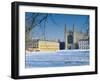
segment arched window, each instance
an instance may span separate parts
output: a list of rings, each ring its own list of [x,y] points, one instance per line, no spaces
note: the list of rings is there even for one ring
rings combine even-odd
[[[73,36],[72,35],[68,35],[68,43],[71,44],[73,43]]]

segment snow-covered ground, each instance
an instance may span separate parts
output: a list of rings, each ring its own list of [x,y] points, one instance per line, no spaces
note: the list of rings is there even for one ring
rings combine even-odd
[[[50,52],[26,52],[25,65],[26,68],[37,67],[54,67],[69,66],[74,66],[85,65],[89,65],[89,50],[72,50],[74,51],[70,50],[62,50],[64,51]]]

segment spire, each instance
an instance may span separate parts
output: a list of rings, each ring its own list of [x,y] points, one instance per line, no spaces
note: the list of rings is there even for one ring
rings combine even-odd
[[[73,30],[72,30],[74,34],[75,26],[73,23]]]
[[[66,29],[66,25],[65,23],[64,32],[64,37],[66,43],[66,33],[67,33]]]
[[[65,23],[64,30],[64,34],[65,46],[65,50],[67,47],[67,32],[66,25]]]
[[[66,34],[66,23],[65,25],[65,29],[64,30]]]
[[[80,32],[81,34],[82,32],[82,26]]]
[[[74,35],[75,29],[75,25],[73,23],[73,39],[72,50],[74,47]]]

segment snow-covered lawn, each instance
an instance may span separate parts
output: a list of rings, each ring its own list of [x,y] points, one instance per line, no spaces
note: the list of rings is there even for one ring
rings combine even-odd
[[[89,50],[72,50],[74,51],[68,50],[62,50],[64,51],[50,52],[26,52],[25,66],[26,68],[37,67],[53,67],[68,66],[74,66],[85,65],[89,65]]]

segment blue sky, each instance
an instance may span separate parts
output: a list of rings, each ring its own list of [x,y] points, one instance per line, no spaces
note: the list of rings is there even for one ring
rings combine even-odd
[[[78,15],[66,14],[52,14],[48,13],[47,23],[46,21],[45,26],[45,36],[47,40],[58,40],[58,39],[62,41],[64,41],[64,28],[66,23],[66,27],[69,32],[70,29],[71,31],[73,27],[73,23],[75,27],[75,31],[79,31],[80,32],[82,28],[82,32],[86,32],[86,31],[89,26],[88,22],[89,24],[89,16],[87,15],[80,15],[76,14]],[[42,23],[40,27],[40,25],[38,25],[31,31],[30,36],[33,38],[41,39],[44,38],[44,33],[43,35],[44,31],[44,23]],[[31,22],[31,18],[32,14],[36,14],[37,13],[28,12],[27,11],[25,15],[26,19],[28,17],[30,17],[30,21],[28,21],[29,24]],[[44,16],[46,14],[44,13],[39,13]],[[27,20],[25,21],[26,23],[27,21]]]

